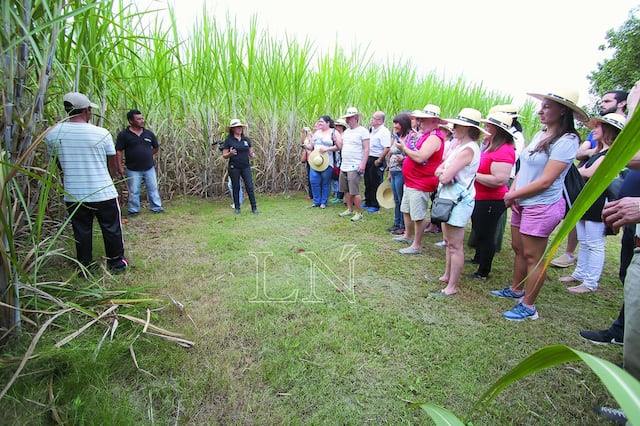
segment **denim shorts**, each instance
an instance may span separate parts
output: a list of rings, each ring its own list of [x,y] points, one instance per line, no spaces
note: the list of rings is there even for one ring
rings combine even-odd
[[[511,225],[520,228],[520,233],[526,235],[547,238],[562,220],[565,214],[566,206],[564,198],[560,198],[556,203],[549,205],[540,205],[522,206],[518,209],[512,209]]]
[[[472,215],[475,205],[475,201],[472,199],[468,201],[463,200],[453,207],[449,220],[446,223],[447,225],[464,228],[467,224]]]

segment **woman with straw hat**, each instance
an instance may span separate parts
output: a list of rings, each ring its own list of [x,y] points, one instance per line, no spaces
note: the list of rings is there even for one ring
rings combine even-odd
[[[475,204],[472,216],[472,231],[475,236],[475,259],[478,265],[478,270],[470,277],[484,280],[488,278],[497,246],[495,235],[499,223],[506,209],[504,202],[504,196],[508,190],[507,184],[510,178],[510,173],[515,160],[514,135],[512,131],[512,116],[502,112],[494,112],[489,114],[486,120],[481,120],[489,134],[484,140],[486,147],[481,153],[479,166],[474,185],[476,190]]]
[[[242,178],[245,188],[245,192],[248,194],[253,214],[258,215],[257,206],[254,191],[252,176],[252,171],[250,165],[250,158],[254,158],[254,152],[249,138],[245,136],[244,131],[245,125],[238,119],[233,118],[230,122],[228,128],[228,135],[224,142],[222,156],[229,160],[228,172],[232,182],[234,206],[235,206],[234,214],[238,215],[241,212],[239,196],[240,180]]]
[[[401,205],[405,227],[405,231],[403,235],[393,239],[395,241],[411,245],[398,251],[403,254],[422,254],[421,240],[425,229],[428,203],[431,193],[437,189],[438,181],[434,173],[441,162],[444,149],[444,136],[439,128],[440,120],[440,109],[437,105],[427,104],[422,111],[415,111],[414,114],[419,121],[422,134],[418,140],[395,141],[398,150],[406,156],[402,166],[402,172],[405,184]]]
[[[578,284],[567,288],[570,293],[576,294],[594,292],[598,287],[598,282],[602,272],[605,260],[605,227],[602,217],[602,211],[608,194],[604,192],[585,213],[576,225],[577,236],[581,248],[579,252],[575,270],[571,275],[559,278],[559,282]],[[584,179],[588,180],[598,168],[603,160],[606,153],[626,124],[626,118],[619,114],[611,113],[601,117],[594,117],[586,125],[592,129],[593,138],[597,143],[597,152],[578,169]]]
[[[457,286],[464,263],[463,243],[465,227],[473,212],[475,191],[473,184],[480,160],[480,151],[478,142],[481,133],[488,133],[480,127],[481,113],[473,108],[463,108],[456,117],[443,120],[453,124],[453,132],[457,144],[438,168],[435,173],[440,182],[438,197],[457,201],[447,222],[442,223],[443,236],[446,243],[446,265],[444,275],[438,279],[447,284],[445,288],[436,293],[432,293],[433,296],[454,296],[457,292]]]
[[[316,125],[317,129],[313,134],[311,142],[304,145],[305,149],[312,151],[309,156],[308,162],[310,167],[310,175],[311,191],[313,195],[313,203],[311,207],[318,207],[322,209],[326,207],[331,190],[331,186],[334,162],[334,156],[329,154],[338,151],[342,145],[342,141],[340,133],[335,131],[334,122],[329,115],[324,115],[318,119]]]
[[[510,189],[504,197],[505,204],[512,209],[511,221],[512,245],[515,253],[513,278],[511,286],[490,292],[495,296],[519,300],[511,310],[503,313],[505,319],[515,321],[539,318],[535,302],[546,276],[543,265],[539,262],[546,248],[549,236],[565,215],[566,205],[563,195],[563,187],[564,179],[575,158],[580,142],[580,138],[575,128],[574,120],[587,121],[588,115],[577,105],[578,93],[572,90],[558,90],[554,92],[527,94],[541,101],[541,105],[538,114],[540,123],[545,127],[534,136],[532,141],[520,156],[520,168]],[[524,292],[521,288],[524,282]]]

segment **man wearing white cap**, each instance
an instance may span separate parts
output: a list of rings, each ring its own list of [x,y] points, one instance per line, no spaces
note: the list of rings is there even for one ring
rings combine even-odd
[[[361,206],[361,197],[359,192],[360,176],[364,173],[369,155],[369,133],[367,129],[360,125],[359,121],[360,115],[356,108],[350,107],[342,118],[346,120],[348,127],[344,132],[342,136],[343,143],[341,152],[342,158],[340,169],[339,186],[339,190],[345,193],[345,200],[348,208],[339,215],[343,217],[351,216],[351,221],[357,221],[362,219]]]
[[[102,232],[108,268],[115,273],[123,272],[129,264],[124,256],[124,244],[122,234],[120,209],[117,198],[118,195],[111,177],[117,175],[116,153],[111,134],[105,129],[89,123],[92,108],[98,108],[85,95],[77,92],[71,92],[63,96],[65,109],[69,116],[68,120],[57,124],[47,134],[45,138],[49,153],[56,158],[63,173],[65,195],[64,199],[70,216],[76,244],[77,259],[83,266],[88,267],[94,263],[92,258],[93,220],[96,216]]]

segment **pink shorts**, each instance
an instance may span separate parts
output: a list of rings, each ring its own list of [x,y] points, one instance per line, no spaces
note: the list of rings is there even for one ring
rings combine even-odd
[[[512,208],[511,225],[521,228],[519,233],[536,237],[548,237],[564,217],[566,209],[565,199],[561,197],[559,201],[551,205],[543,205],[521,206],[517,209]]]

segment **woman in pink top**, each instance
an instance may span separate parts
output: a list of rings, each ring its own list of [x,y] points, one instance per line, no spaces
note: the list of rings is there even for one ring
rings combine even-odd
[[[490,134],[485,140],[487,146],[481,155],[480,164],[476,176],[475,187],[476,191],[475,204],[472,216],[472,229],[476,237],[475,247],[476,251],[474,258],[478,264],[478,270],[470,277],[478,279],[486,280],[491,272],[492,263],[496,250],[495,235],[498,222],[506,208],[504,201],[504,196],[508,190],[507,184],[515,159],[514,136],[510,129],[512,124],[512,116],[502,112],[494,112],[488,116],[486,120],[481,120]]]

